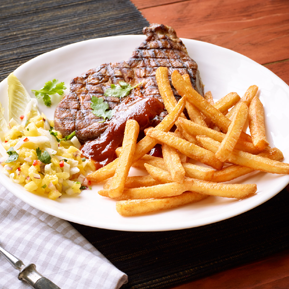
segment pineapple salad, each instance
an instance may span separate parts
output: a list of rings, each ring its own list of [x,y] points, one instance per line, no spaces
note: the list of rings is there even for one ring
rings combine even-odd
[[[9,124],[5,122],[2,106],[0,113],[1,135],[0,149],[1,159],[0,159],[2,170],[12,181],[23,186],[27,191],[44,196],[54,200],[60,198],[63,194],[70,195],[78,194],[84,189],[90,186],[85,176],[95,170],[94,164],[91,160],[81,157],[80,144],[74,133],[62,139],[61,134],[53,129],[53,121],[47,119],[44,114],[38,112],[36,99],[31,99],[25,89],[19,81],[14,75],[9,75],[8,80],[9,110]],[[22,107],[26,107],[24,113]],[[9,91],[9,86],[13,91]]]

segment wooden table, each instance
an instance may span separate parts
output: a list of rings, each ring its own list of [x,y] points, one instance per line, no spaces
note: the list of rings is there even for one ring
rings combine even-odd
[[[225,47],[245,55],[268,68],[289,84],[289,0],[281,0],[202,0],[131,0],[150,23],[162,23],[173,27],[177,32],[179,37],[199,40]],[[285,288],[289,288],[289,252],[286,251],[262,260],[223,272],[209,277],[176,287],[173,289],[204,288],[235,288],[252,288],[256,289]]]

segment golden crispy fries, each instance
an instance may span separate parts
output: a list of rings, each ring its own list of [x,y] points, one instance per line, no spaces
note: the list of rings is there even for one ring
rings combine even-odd
[[[194,90],[192,86],[187,84],[183,79],[179,72],[176,69],[172,74],[171,76],[173,85],[181,96],[185,96],[186,95],[188,101],[191,103],[196,107],[207,117],[214,123],[220,127],[224,132],[226,132],[230,124],[230,120],[223,115],[220,111],[210,104],[199,94]]]
[[[172,182],[168,183],[165,183],[152,186],[125,189],[122,194],[122,195],[115,199],[119,200],[140,199],[158,198],[161,198],[179,195],[186,191],[187,191],[190,186],[190,182],[183,183]],[[109,196],[108,194],[109,190],[100,190],[98,193],[103,196]]]
[[[237,93],[233,92],[231,92],[229,93],[215,103],[214,106],[220,111],[224,114],[225,112],[231,108],[240,101],[240,97]]]
[[[183,124],[179,121],[178,120],[179,127],[178,125],[178,130],[180,131],[183,138],[192,143],[197,145],[197,141],[194,135],[193,135],[189,133],[183,128]]]
[[[215,172],[211,180],[213,182],[224,182],[232,180],[241,176],[243,176],[252,172],[254,172],[254,169],[237,165],[231,165],[227,167]],[[275,148],[271,148],[259,154],[259,156],[266,157],[273,160],[279,161],[283,160],[283,155],[281,151],[279,149]]]
[[[189,102],[186,102],[186,108],[189,118],[196,123],[203,126],[207,126],[207,124],[203,116],[200,112],[194,105]],[[185,82],[189,85],[191,85],[191,82],[189,74],[185,74],[182,76]]]
[[[152,213],[175,208],[199,201],[207,198],[207,196],[193,192],[186,192],[178,196],[171,197],[159,199],[146,199],[136,200],[118,201],[116,204],[116,209],[119,214],[123,216],[134,216]]]
[[[264,108],[258,96],[255,96],[251,102],[250,106],[249,107],[249,126],[252,138],[252,141],[255,146],[261,150],[264,150],[269,144],[266,138],[265,122],[264,109]]]
[[[171,76],[173,85],[181,96],[186,96],[188,101],[195,105],[198,109],[224,132],[228,132],[227,131],[231,122],[227,117],[222,114],[219,110],[209,103],[199,94],[195,91],[191,85],[186,84],[179,72],[176,69]],[[251,136],[247,135],[246,133],[242,132],[241,136],[244,140],[251,141]]]
[[[198,179],[203,180],[209,181],[213,177],[215,170],[213,169],[194,164],[190,163],[184,163],[182,164],[185,171],[186,176],[189,177]],[[147,169],[148,168],[151,166],[160,168],[163,170],[165,170],[165,166],[164,165],[160,165],[160,162],[149,161],[149,160],[142,164],[143,168]]]
[[[248,114],[248,107],[244,102],[240,102],[236,107],[235,113],[226,135],[224,139],[222,141],[215,155],[220,161],[225,162],[228,158],[228,157],[235,147],[236,144],[238,140],[246,122]]]
[[[214,102],[213,97],[211,91],[208,91],[204,94],[204,98],[212,105],[214,105]]]
[[[134,119],[129,119],[126,123],[123,142],[123,147],[122,152],[119,158],[118,164],[110,186],[108,190],[109,196],[112,198],[117,198],[122,195],[125,186],[125,182],[132,164],[136,146],[136,144],[139,132],[139,125]]]
[[[271,173],[280,174],[289,174],[289,164],[276,161],[268,159],[258,155],[254,155],[243,151],[234,150],[230,155],[228,159],[228,162],[242,166],[248,167],[253,169]],[[207,149],[213,151],[211,152],[216,152],[220,144],[220,143],[205,136],[197,136],[197,140],[201,143],[201,145]]]
[[[204,199],[209,196],[242,199],[254,194],[257,190],[256,184],[228,184],[223,183],[256,171],[261,171],[279,174],[289,174],[289,164],[280,162],[283,158],[282,152],[276,148],[270,148],[265,134],[264,108],[257,95],[258,87],[254,85],[249,87],[241,99],[236,92],[231,92],[215,103],[212,96],[211,92],[207,92],[204,97],[198,94],[192,86],[189,74],[182,75],[175,69],[171,75],[172,83],[182,98],[177,102],[171,87],[167,68],[163,67],[157,69],[156,76],[158,87],[168,114],[155,128],[147,128],[145,132],[146,136],[137,143],[138,128],[133,120],[127,121],[123,145],[115,151],[118,158],[106,166],[89,175],[87,179],[96,182],[107,180],[99,195],[115,199],[117,211],[124,216],[134,216],[156,212],[177,207]],[[143,176],[127,176],[131,166],[145,170],[150,174]],[[162,157],[157,157],[146,154],[158,144],[162,145]],[[248,115],[251,135],[247,134],[243,131]],[[212,167],[210,168],[195,164],[196,160]],[[191,120],[187,120],[183,111],[185,107]],[[232,164],[222,169],[224,161]],[[174,126],[178,127],[174,132],[170,131]]]
[[[210,181],[212,178],[214,174],[215,170],[213,170],[213,169],[201,166],[190,163],[183,163],[183,166],[185,170],[186,176],[202,180]]]
[[[149,175],[144,175],[146,176],[128,176],[125,183],[125,188],[131,188],[142,187],[153,186],[158,184],[158,182]],[[107,182],[103,185],[103,189],[109,189],[110,186],[112,181],[112,178],[111,178],[106,181]]]
[[[167,169],[171,175],[173,181],[180,183],[182,183],[184,179],[185,175],[185,171],[183,167],[181,162],[180,157],[176,149],[165,144],[163,144],[162,147],[162,151],[163,159],[165,163]]]
[[[185,175],[188,177],[209,181],[213,177],[215,170],[210,168],[190,163],[182,163],[182,165],[185,171]],[[142,165],[141,163],[141,168],[146,169],[148,164],[149,165],[155,167],[161,168],[161,169],[165,170],[166,167],[164,163],[163,159],[154,157],[154,159],[149,159],[149,158],[145,160],[143,158],[138,161],[143,161]],[[162,160],[160,161],[156,160],[158,159]],[[167,172],[169,170],[167,169],[166,169]]]
[[[246,103],[248,107],[249,107],[252,100],[254,98],[258,91],[258,87],[255,85],[253,85],[249,87],[240,101],[242,101]],[[230,119],[232,118],[235,111],[235,107],[234,107],[227,113],[226,117]]]
[[[172,128],[175,122],[183,111],[185,106],[186,98],[182,98],[172,112],[167,115],[157,126],[158,130],[168,131]],[[117,164],[119,159],[117,159],[107,165],[88,175],[87,179],[93,182],[101,182],[114,175]],[[157,143],[157,141],[149,137],[146,136],[138,142],[135,152],[134,161],[138,160],[140,158],[152,149]]]
[[[216,169],[220,169],[222,166],[222,162],[219,161],[214,155],[214,154],[209,151],[189,142],[174,135],[169,133],[163,132],[157,129],[150,129],[147,131],[147,135],[153,138],[162,143],[164,143],[178,150],[178,151],[191,158],[208,165]]]
[[[163,100],[165,107],[168,112],[170,112],[173,110],[177,103],[176,99],[171,88],[170,82],[168,76],[168,71],[167,67],[159,67],[156,72],[156,78],[158,85],[159,91]],[[202,117],[200,113],[194,106],[187,102],[186,103],[186,108],[189,115],[191,119],[200,124],[206,126],[206,124]],[[185,116],[182,112],[181,117],[185,118]],[[177,120],[176,125],[178,127],[179,127],[178,122]],[[190,78],[188,78],[188,81],[190,81]]]
[[[187,190],[214,196],[226,197],[231,198],[240,198],[238,199],[244,198],[255,193],[257,189],[256,184],[228,184],[208,182],[206,181],[189,178],[185,178],[183,185],[187,186]],[[148,165],[145,166],[150,175],[158,181],[164,183],[171,182],[172,179],[169,173],[159,168]]]
[[[155,127],[158,129],[165,132],[169,131],[173,126],[183,111],[185,106],[186,101],[186,97],[179,100],[179,101],[172,112],[171,112]],[[137,160],[150,151],[157,143],[155,140],[149,137],[146,136],[138,142],[135,153],[135,157],[134,160]]]
[[[168,76],[168,71],[167,67],[159,67],[156,71],[156,78],[160,94],[164,102],[165,107],[169,113],[170,112],[171,112],[176,105],[177,103],[176,99],[171,88],[170,82]]]
[[[183,129],[187,131],[188,133],[193,135],[195,136],[200,135],[204,135],[209,137],[220,142],[222,142],[226,135],[223,133],[212,129],[197,125],[197,124],[191,121],[183,119],[179,119],[179,123],[181,124]],[[252,153],[252,154],[256,154],[260,152],[260,150],[255,147],[254,146],[251,142],[248,142],[242,139],[239,139],[236,145],[237,149]]]

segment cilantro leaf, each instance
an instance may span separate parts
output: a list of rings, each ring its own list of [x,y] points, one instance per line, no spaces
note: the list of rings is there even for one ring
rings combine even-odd
[[[132,89],[136,88],[137,86],[141,84],[141,83],[138,84],[132,87],[130,84],[123,81],[119,81],[119,82],[117,85],[113,84],[111,84],[111,87],[107,89],[106,90],[104,94],[106,96],[117,97],[122,98],[128,95]]]
[[[51,157],[47,151],[42,152],[40,148],[38,147],[36,150],[37,158],[43,163],[47,164],[51,163]]]
[[[105,101],[101,98],[97,98],[96,96],[92,96],[91,102],[91,106],[93,114],[99,117],[101,117],[105,120],[106,119],[111,119],[113,115],[113,110],[109,110],[109,106],[107,102],[103,102]]]
[[[11,147],[7,150],[7,153],[9,156],[7,160],[6,159],[6,163],[8,163],[16,161],[18,159],[19,155],[14,149],[15,148]]]
[[[39,90],[32,90],[32,91],[38,99],[42,99],[45,105],[49,107],[52,105],[50,104],[52,104],[50,95],[58,94],[59,96],[63,95],[64,91],[66,88],[64,82],[62,82],[58,83],[58,80],[54,79],[51,81],[46,82],[44,86]]]

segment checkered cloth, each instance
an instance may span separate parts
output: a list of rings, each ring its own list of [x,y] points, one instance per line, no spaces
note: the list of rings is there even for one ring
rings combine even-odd
[[[25,265],[32,263],[36,264],[38,272],[49,279],[63,289],[118,288],[127,282],[127,276],[115,267],[67,222],[37,210],[28,205],[16,197],[10,192],[0,185],[0,245],[5,249],[23,261]],[[18,273],[4,257],[0,255],[0,289],[21,289],[32,287],[17,279]]]

